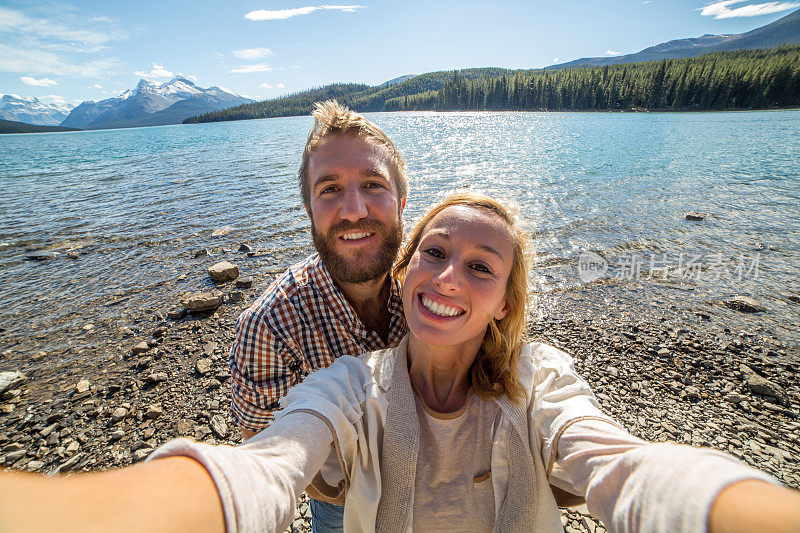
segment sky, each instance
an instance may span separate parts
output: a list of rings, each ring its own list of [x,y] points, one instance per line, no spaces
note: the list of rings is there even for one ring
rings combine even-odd
[[[800,7],[800,0],[767,2],[744,0],[705,1],[687,0],[482,0],[349,0],[336,4],[284,0],[206,1],[181,2],[141,0],[131,1],[3,1],[0,5],[0,92],[36,97],[45,102],[65,102],[74,105],[82,101],[107,99],[135,86],[141,77],[164,83],[179,73],[203,87],[220,86],[257,101],[337,82],[354,82],[375,85],[402,75],[475,67],[536,68],[580,58],[633,53],[659,42],[702,35],[743,33],[776,20]]]

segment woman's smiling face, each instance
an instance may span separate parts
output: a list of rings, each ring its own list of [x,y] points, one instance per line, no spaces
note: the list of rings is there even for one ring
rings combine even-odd
[[[452,346],[468,343],[478,349],[483,339],[487,325],[493,319],[501,319],[506,313],[506,288],[514,257],[514,242],[509,228],[503,220],[487,210],[462,206],[452,206],[443,210],[428,223],[407,268],[403,289],[403,304],[409,329],[421,341],[438,346]]]

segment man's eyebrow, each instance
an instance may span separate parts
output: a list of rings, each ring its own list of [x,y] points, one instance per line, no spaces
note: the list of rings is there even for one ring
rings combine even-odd
[[[340,177],[336,174],[327,174],[329,175],[324,175],[316,179],[313,184],[313,189],[320,185],[325,183],[337,181]]]
[[[388,177],[386,173],[379,170],[375,168],[367,168],[361,171],[362,177],[377,177],[385,179],[388,181]]]

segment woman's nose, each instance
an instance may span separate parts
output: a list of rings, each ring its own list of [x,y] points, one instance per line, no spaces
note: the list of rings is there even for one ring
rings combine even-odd
[[[442,291],[453,290],[458,290],[461,281],[456,266],[452,261],[447,261],[434,277],[434,282]]]

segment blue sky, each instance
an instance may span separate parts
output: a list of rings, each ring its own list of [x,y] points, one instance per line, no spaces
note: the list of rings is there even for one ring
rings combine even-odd
[[[688,0],[563,0],[559,1],[383,0],[348,0],[334,4],[280,0],[170,2],[145,0],[127,1],[6,1],[0,4],[0,93],[13,93],[53,101],[101,100],[133,87],[142,76],[162,83],[180,72],[203,87],[218,85],[255,99],[269,98],[334,82],[355,82],[378,84],[400,75],[474,67],[534,68],[578,58],[635,52],[662,41],[706,34],[740,33],[770,23],[800,7],[800,0],[770,2],[731,0],[715,2]]]

